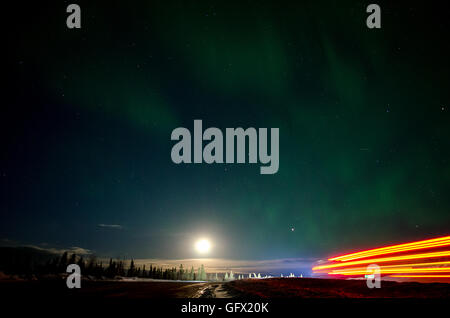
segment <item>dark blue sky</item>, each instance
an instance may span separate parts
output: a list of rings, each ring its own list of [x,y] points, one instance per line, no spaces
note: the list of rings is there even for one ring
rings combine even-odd
[[[208,236],[214,244],[210,257],[241,259],[265,259],[326,256],[340,252],[382,244],[448,234],[450,222],[449,201],[449,49],[446,11],[438,6],[382,4],[382,30],[369,30],[365,25],[367,3],[356,1],[330,4],[313,1],[280,4],[267,1],[231,2],[204,2],[176,1],[162,4],[110,4],[103,6],[82,1],[82,30],[68,30],[65,25],[66,14],[64,4],[48,7],[36,4],[9,10],[13,19],[7,47],[8,81],[0,121],[2,152],[0,159],[0,237],[26,244],[61,247],[80,246],[101,255],[143,258],[197,258],[192,246],[197,238]],[[170,158],[172,130],[181,126],[193,129],[193,119],[202,119],[205,127],[276,127],[280,129],[280,169],[276,175],[260,175],[259,164],[175,165]]]

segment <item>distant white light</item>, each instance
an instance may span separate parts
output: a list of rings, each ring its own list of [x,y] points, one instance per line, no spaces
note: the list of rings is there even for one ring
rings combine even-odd
[[[195,248],[198,252],[202,254],[206,253],[210,250],[211,246],[210,242],[206,239],[202,239],[198,241],[197,241],[195,245]]]

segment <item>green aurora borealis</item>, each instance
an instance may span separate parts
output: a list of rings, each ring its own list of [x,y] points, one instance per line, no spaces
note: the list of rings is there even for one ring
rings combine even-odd
[[[102,5],[82,1],[82,30],[67,30],[65,4],[46,8],[11,9],[17,19],[7,50],[11,76],[2,105],[2,155],[0,163],[1,214],[0,237],[29,244],[85,247],[101,255],[166,258],[195,258],[190,248],[192,239],[204,234],[212,238],[216,245],[211,256],[238,259],[264,259],[306,257],[318,258],[349,250],[448,234],[450,222],[450,152],[449,45],[443,8],[382,2],[382,30],[369,30],[365,25],[367,2],[301,2],[271,3],[267,1],[163,1],[149,4],[113,3]],[[276,175],[259,175],[259,165],[174,165],[170,158],[170,132],[179,125],[192,129],[193,119],[202,119],[205,127],[280,127],[280,169]],[[121,230],[102,228],[97,224],[120,224]]]

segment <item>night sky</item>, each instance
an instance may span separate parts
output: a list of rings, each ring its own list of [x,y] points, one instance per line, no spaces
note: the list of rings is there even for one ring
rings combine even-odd
[[[51,5],[38,1],[6,8],[2,13],[8,24],[3,50],[7,54],[0,115],[1,146],[0,167],[0,238],[5,242],[62,248],[75,246],[89,249],[99,256],[178,259],[199,257],[191,247],[197,238],[208,236],[214,245],[209,257],[235,259],[321,258],[351,250],[450,234],[450,91],[450,55],[448,13],[440,3],[398,4],[379,2],[382,10],[382,28],[378,30],[366,28],[366,1],[291,1],[184,1],[108,2],[104,4],[78,1],[82,14],[81,30],[66,28],[66,1]],[[170,155],[174,142],[169,139],[173,129],[184,126],[193,131],[193,119],[202,119],[204,127],[280,128],[280,170],[274,175],[260,175],[259,164],[173,164]]]

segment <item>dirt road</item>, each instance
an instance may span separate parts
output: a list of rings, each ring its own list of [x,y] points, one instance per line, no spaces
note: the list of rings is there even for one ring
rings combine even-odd
[[[180,288],[178,294],[177,292],[177,297],[184,298],[230,298],[232,297],[227,289],[225,288],[224,283],[196,283],[186,286]]]

